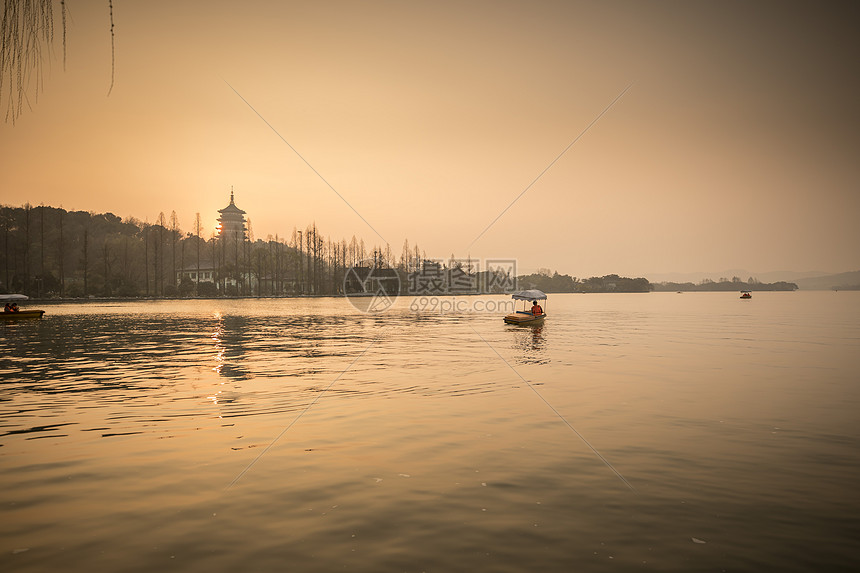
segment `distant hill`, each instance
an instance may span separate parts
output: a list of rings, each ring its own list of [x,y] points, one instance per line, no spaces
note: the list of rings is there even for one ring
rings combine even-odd
[[[799,279],[794,281],[801,290],[829,290],[833,289],[856,290],[860,290],[860,271],[842,273],[822,276]]]
[[[652,285],[653,290],[660,292],[684,291],[695,292],[720,291],[791,291],[799,289],[794,282],[778,281],[771,283],[765,283],[758,281],[745,282],[740,280],[724,281],[716,282],[706,279],[700,283],[696,284],[689,282],[684,283],[666,282],[656,283]]]
[[[710,272],[670,273],[649,273],[645,275],[651,283],[668,282],[685,283],[689,282],[698,283],[705,279],[717,281],[721,278],[729,278],[738,277],[745,282],[752,277],[762,282],[769,283],[784,281],[793,282],[799,284],[799,279],[820,277],[831,274],[825,271],[808,271],[804,272],[786,271],[755,272],[744,269],[728,269],[720,271]]]
[[[538,289],[546,293],[646,293],[652,291],[652,286],[646,278],[630,278],[612,274],[601,277],[591,277],[587,279],[579,279],[556,272],[551,275],[543,273],[537,273],[529,275],[522,275],[517,277],[517,284],[519,289]]]

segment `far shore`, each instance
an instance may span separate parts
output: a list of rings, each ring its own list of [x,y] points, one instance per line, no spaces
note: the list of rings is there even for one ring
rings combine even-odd
[[[200,297],[134,297],[41,298],[32,297],[25,301],[20,301],[24,305],[29,306],[35,304],[47,305],[122,302],[197,301],[239,300],[290,299],[299,299],[365,297],[375,296],[373,293],[357,293],[348,295],[338,294],[300,294],[278,295],[259,295]],[[396,295],[400,297],[464,297],[487,296],[503,296],[507,293],[456,293],[452,294],[430,294],[416,295],[406,294]],[[700,291],[651,291],[665,293],[682,292],[691,294],[700,293],[718,293],[731,294],[736,291],[726,291],[720,290]],[[573,294],[649,294],[647,293],[628,293],[622,292],[600,293],[566,292],[547,292],[548,295]],[[806,292],[819,291],[834,291],[838,293],[837,289],[798,289]],[[761,290],[752,292],[797,292],[796,291],[773,290]],[[853,290],[851,289],[838,289],[842,290]]]

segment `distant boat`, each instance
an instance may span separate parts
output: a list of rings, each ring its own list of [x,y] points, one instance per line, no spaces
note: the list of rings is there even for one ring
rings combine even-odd
[[[741,294],[740,298],[743,299],[748,299],[752,298],[751,293],[750,291],[741,291],[742,294]]]
[[[547,316],[542,308],[540,314],[536,314],[530,310],[527,310],[527,302],[532,301],[536,302],[541,300],[546,301],[548,296],[541,291],[536,289],[532,289],[514,293],[511,298],[524,301],[523,311],[517,311],[504,317],[504,323],[509,324],[523,326],[535,326],[543,324]]]
[[[0,320],[6,321],[24,319],[41,319],[46,311],[38,309],[31,309],[17,310],[17,302],[28,300],[27,295],[17,294],[0,294],[0,300],[4,305],[12,304],[16,310],[5,310],[0,313]]]

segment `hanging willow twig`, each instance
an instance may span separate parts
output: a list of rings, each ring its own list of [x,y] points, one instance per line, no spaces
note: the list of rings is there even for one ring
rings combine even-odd
[[[24,110],[24,105],[31,109],[30,96],[36,101],[44,83],[42,66],[51,53],[54,40],[54,0],[3,0],[3,13],[0,19],[0,106],[3,110],[6,122],[14,123]],[[112,0],[108,0],[111,40],[111,81],[108,94],[113,90],[115,74],[115,38]],[[62,26],[63,66],[65,70],[66,64],[67,5],[65,0],[60,0],[60,11]]]
[[[43,49],[49,49],[53,41],[53,8],[51,0],[3,0],[3,15],[0,21],[0,100],[4,108],[5,121],[13,121],[22,113],[25,101],[30,108],[27,92],[32,84],[34,100],[36,100],[43,81],[41,68]]]
[[[112,0],[108,1],[109,6],[110,22],[111,44],[111,81],[107,96],[109,96],[112,91],[114,85],[115,69],[115,43],[114,24],[113,13]]]
[[[67,27],[66,22],[67,12],[66,7],[65,0],[61,0],[62,27],[63,41],[63,68],[65,72],[67,57],[66,44],[65,40]]]

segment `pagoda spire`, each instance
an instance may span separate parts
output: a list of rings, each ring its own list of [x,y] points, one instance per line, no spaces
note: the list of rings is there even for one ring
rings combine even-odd
[[[235,205],[235,198],[233,186],[231,188],[230,203],[224,208],[219,210],[220,218],[219,216],[218,237],[245,237],[247,231],[245,217],[244,219],[245,212]]]

